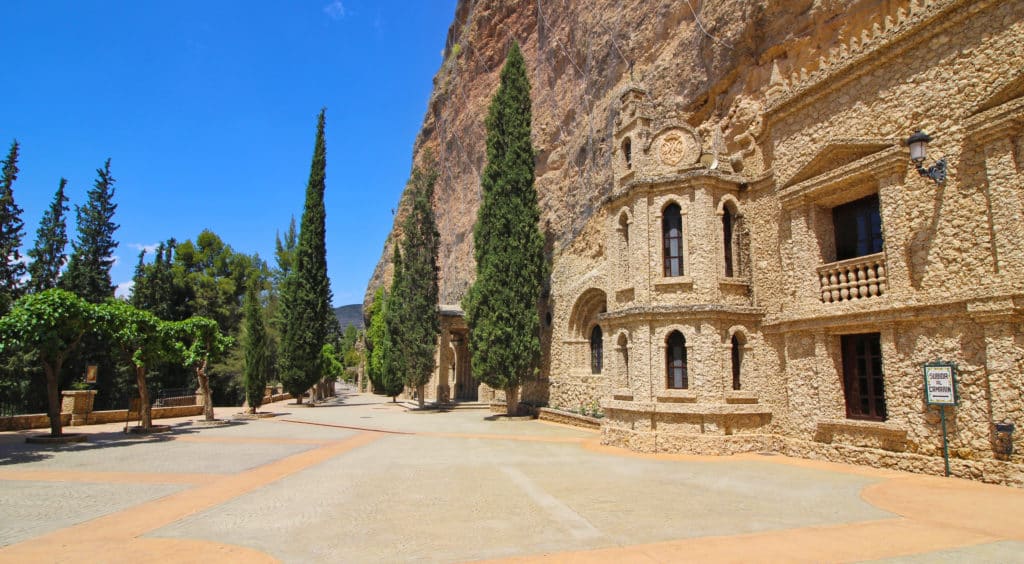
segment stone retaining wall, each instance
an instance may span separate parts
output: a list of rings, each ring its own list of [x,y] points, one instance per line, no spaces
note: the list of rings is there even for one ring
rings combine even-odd
[[[538,408],[538,419],[587,429],[596,430],[600,429],[600,420],[596,418],[591,417],[549,408]]]

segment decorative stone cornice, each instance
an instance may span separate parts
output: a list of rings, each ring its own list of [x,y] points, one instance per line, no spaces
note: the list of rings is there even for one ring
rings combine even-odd
[[[789,209],[811,202],[826,205],[842,203],[838,200],[849,200],[849,189],[853,186],[876,188],[879,178],[905,175],[909,160],[909,151],[904,147],[896,145],[834,169],[828,170],[804,181],[782,189],[779,193],[779,200],[783,207]]]
[[[605,313],[598,315],[597,319],[603,321],[630,319],[672,319],[676,321],[694,318],[727,318],[734,319],[742,317],[752,322],[758,322],[765,314],[763,308],[747,306],[738,306],[722,304],[693,304],[691,305],[649,305],[633,307]]]
[[[765,116],[770,122],[778,121],[784,116],[812,104],[823,95],[840,90],[846,85],[901,57],[909,50],[932,39],[936,35],[961,26],[965,19],[1000,0],[906,0],[892,15],[885,15],[881,21],[875,21],[863,29],[849,32],[849,39],[821,57],[813,68],[806,66],[794,71],[788,79],[782,79],[776,74],[769,88]]]

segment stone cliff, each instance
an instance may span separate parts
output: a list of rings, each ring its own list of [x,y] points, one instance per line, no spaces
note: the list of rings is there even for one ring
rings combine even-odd
[[[861,34],[902,8],[894,0],[460,0],[447,39],[443,63],[434,80],[434,89],[414,151],[414,160],[420,163],[428,151],[436,156],[440,174],[434,204],[442,240],[439,260],[441,303],[458,304],[474,276],[472,231],[480,198],[479,179],[485,156],[484,118],[510,41],[519,40],[528,63],[532,86],[534,145],[536,149],[536,185],[552,257],[573,245],[575,254],[601,252],[602,237],[579,237],[588,221],[611,191],[612,126],[618,109],[617,94],[629,84],[640,84],[649,91],[656,114],[681,118],[701,132],[707,153],[744,155],[748,174],[760,165],[754,142],[761,131],[760,116],[773,86],[811,71],[858,40]],[[367,289],[366,305],[377,287],[390,281],[392,249],[406,204],[404,196],[393,228]]]

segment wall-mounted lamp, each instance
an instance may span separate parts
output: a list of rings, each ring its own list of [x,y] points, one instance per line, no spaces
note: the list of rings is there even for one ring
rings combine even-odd
[[[927,169],[923,167],[923,163],[926,159],[926,152],[927,144],[931,141],[931,137],[919,129],[905,141],[910,150],[910,154],[911,162],[916,166],[917,170],[921,176],[925,176],[933,180],[937,185],[945,183],[947,176],[947,164],[945,158],[940,159]]]

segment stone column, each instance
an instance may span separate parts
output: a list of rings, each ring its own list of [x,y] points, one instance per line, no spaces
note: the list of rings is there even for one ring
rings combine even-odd
[[[62,392],[62,402],[61,413],[71,413],[70,426],[85,425],[89,423],[89,417],[93,409],[94,399],[97,392],[94,390],[66,390]]]
[[[984,143],[986,185],[993,243],[992,253],[995,270],[999,278],[1024,275],[1024,255],[1020,243],[1024,238],[1024,222],[1022,216],[1020,192],[1021,188],[1021,179],[1016,170],[1013,144],[1009,136],[1001,136],[988,139]]]
[[[908,201],[904,192],[903,175],[894,174],[878,179],[879,210],[882,222],[885,254],[886,291],[897,300],[907,299],[913,291],[908,261],[911,242],[911,228],[913,223],[908,216],[914,208]]]
[[[989,428],[985,434],[990,438],[991,447],[985,457],[993,455],[997,458],[1006,459],[1005,455],[995,452],[997,445],[995,431],[995,423],[1012,423],[1016,428],[1012,436],[1015,458],[1019,462],[1024,446],[1024,414],[1021,410],[1022,393],[1019,380],[1020,376],[1017,365],[1016,325],[1011,315],[974,315],[976,320],[984,325],[985,339],[985,375],[987,380],[990,409]]]

